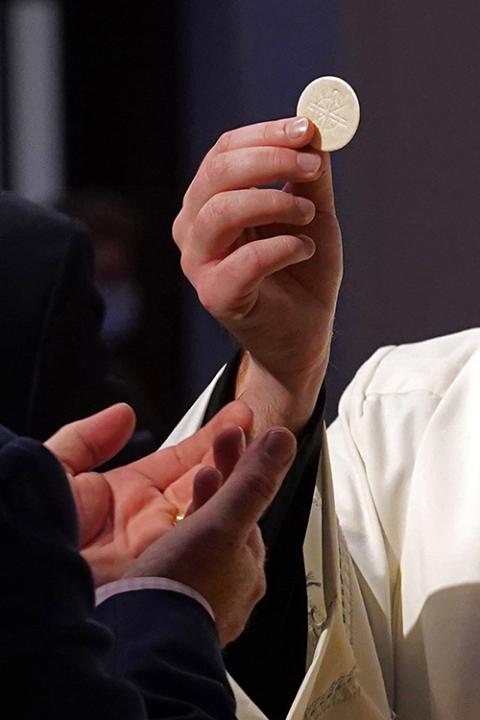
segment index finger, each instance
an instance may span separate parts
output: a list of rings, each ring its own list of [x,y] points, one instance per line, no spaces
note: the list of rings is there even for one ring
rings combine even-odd
[[[189,472],[199,464],[209,462],[213,455],[213,448],[214,440],[225,427],[232,425],[240,426],[248,435],[253,421],[253,414],[249,407],[242,401],[233,401],[220,410],[205,426],[189,437],[177,444],[159,450],[131,464],[130,468],[150,478],[157,488],[163,491],[173,482],[181,476]]]
[[[203,188],[205,180],[203,176],[205,165],[211,161],[213,157],[222,153],[254,147],[283,147],[293,149],[299,149],[311,142],[316,132],[316,126],[306,117],[293,117],[284,119],[259,123],[238,128],[224,133],[204,158],[197,172],[184,197],[183,209],[189,214],[196,214],[205,201],[205,194]]]
[[[315,133],[315,126],[307,117],[292,117],[283,119],[258,123],[230,130],[222,134],[217,142],[207,155],[249,147],[262,146],[280,146],[299,148],[311,142]]]

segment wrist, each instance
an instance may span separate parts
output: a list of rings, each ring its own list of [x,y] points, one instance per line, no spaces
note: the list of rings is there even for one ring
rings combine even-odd
[[[272,372],[263,366],[249,353],[245,351],[238,370],[236,388],[236,399],[243,399],[254,411],[254,433],[256,434],[273,425],[283,425],[295,433],[299,433],[306,424],[311,416],[324,380],[328,363],[328,352],[314,365],[300,372]]]

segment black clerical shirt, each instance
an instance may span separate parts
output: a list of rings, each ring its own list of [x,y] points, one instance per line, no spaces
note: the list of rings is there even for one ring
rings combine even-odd
[[[227,669],[242,688],[270,720],[282,720],[286,717],[305,674],[307,643],[307,599],[303,547],[312,501],[321,449],[322,428],[325,405],[325,389],[322,388],[312,417],[298,438],[298,449],[296,459],[275,499],[259,523],[267,550],[266,572],[267,592],[256,608],[246,629],[239,639],[227,647],[224,653]],[[240,352],[227,366],[212,394],[204,419],[206,423],[222,407],[234,398],[237,373],[241,356]]]

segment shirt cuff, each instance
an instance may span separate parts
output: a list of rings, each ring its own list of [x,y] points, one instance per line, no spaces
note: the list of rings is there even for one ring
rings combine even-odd
[[[134,577],[130,578],[125,578],[100,586],[96,591],[96,607],[111,597],[122,593],[140,590],[161,590],[179,593],[187,596],[199,603],[202,606],[215,622],[215,617],[212,609],[210,605],[207,601],[200,593],[189,586],[174,580],[168,578],[150,577]]]

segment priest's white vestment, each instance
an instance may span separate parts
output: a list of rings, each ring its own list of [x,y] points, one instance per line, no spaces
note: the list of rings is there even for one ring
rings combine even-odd
[[[480,330],[475,329],[420,343],[379,349],[360,369],[341,400],[338,417],[325,438],[304,550],[309,606],[308,612],[310,645],[305,678],[287,720],[387,720],[397,714],[400,720],[478,720],[480,716],[480,513]],[[215,379],[167,440],[168,445],[193,432],[200,425]],[[232,679],[240,720],[265,718]]]

